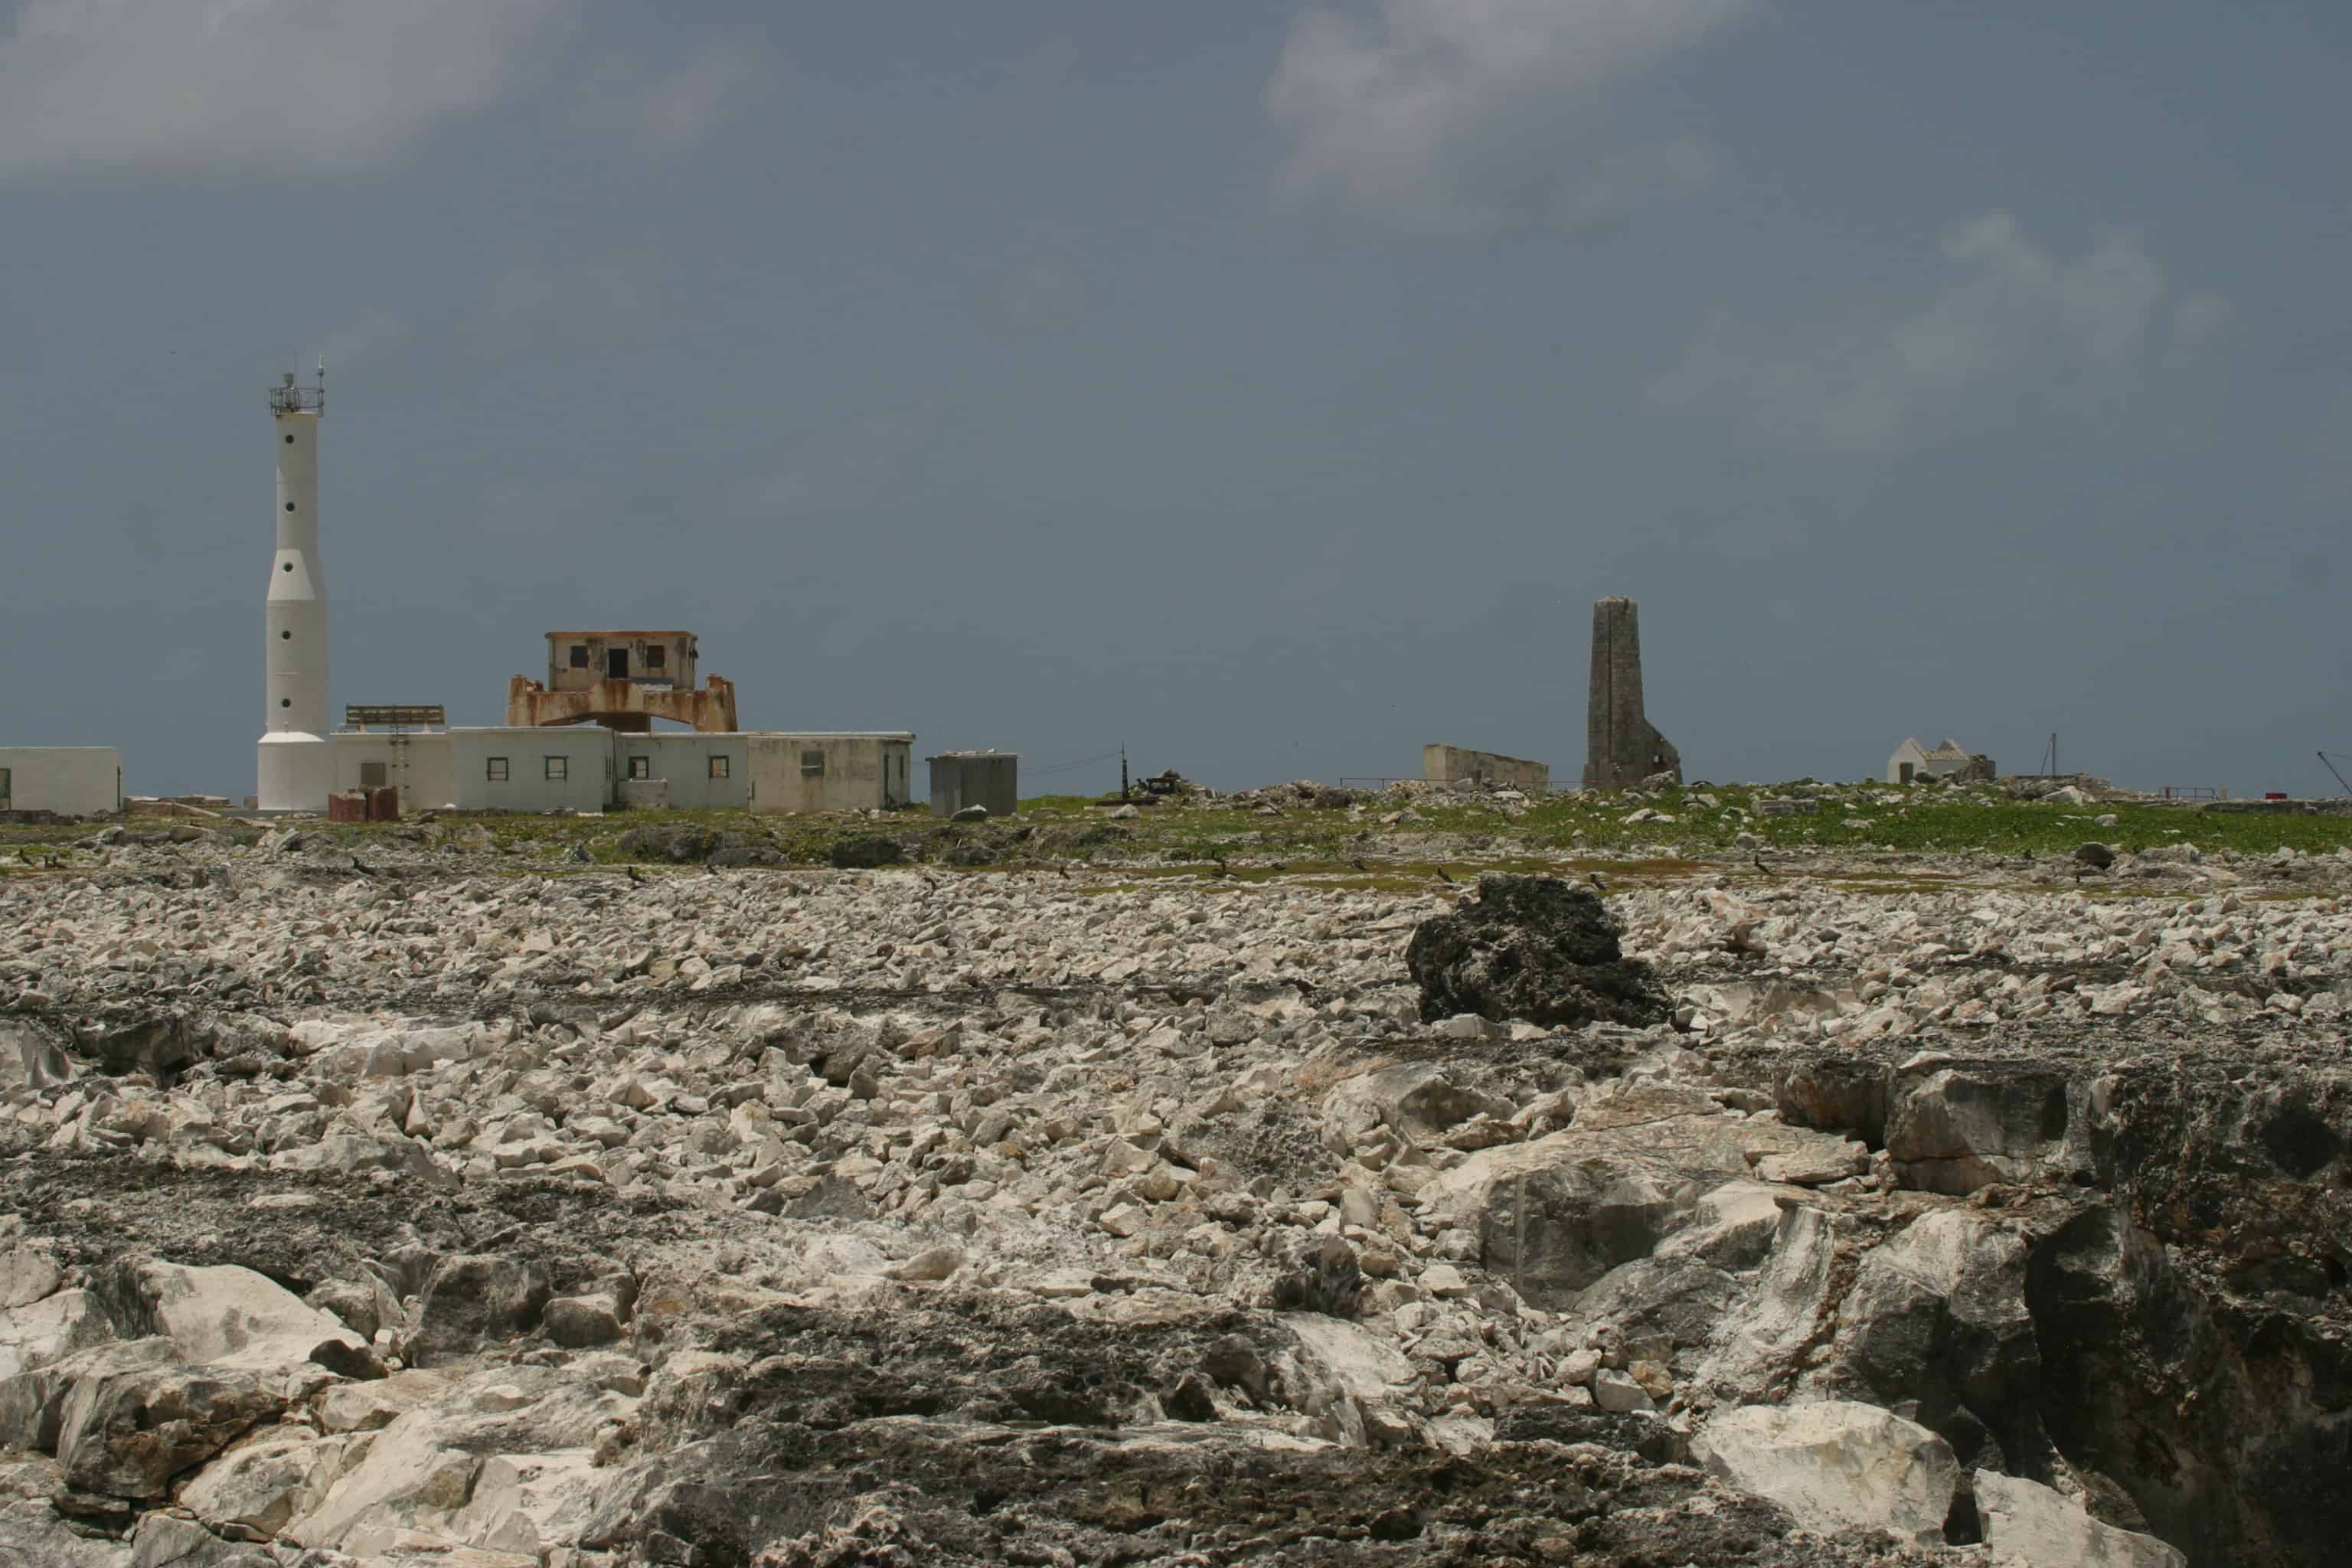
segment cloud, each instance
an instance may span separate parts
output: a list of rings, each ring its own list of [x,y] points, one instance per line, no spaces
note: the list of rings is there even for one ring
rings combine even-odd
[[[1084,277],[1068,264],[1050,257],[1029,259],[996,281],[985,299],[985,314],[992,324],[1008,336],[1027,337],[1055,332],[1076,324],[1092,311],[1092,291]]]
[[[507,95],[572,14],[578,0],[25,0],[0,47],[0,177],[107,169],[217,174],[334,172],[388,161],[444,123],[481,110]]]
[[[762,44],[751,41],[729,41],[709,46],[677,63],[651,71],[623,57],[612,57],[582,85],[572,121],[580,130],[624,137],[638,158],[664,159],[693,147],[731,115],[774,83],[782,66]]]
[[[412,334],[409,323],[379,308],[370,307],[362,310],[354,319],[324,334],[312,349],[299,358],[304,366],[321,360],[331,369],[366,363],[396,348]]]
[[[2308,442],[2311,465],[2305,488],[2306,500],[2320,507],[2333,509],[2352,505],[2352,387],[2340,390],[2319,416]]]
[[[1576,227],[1618,216],[1651,189],[1703,179],[1709,161],[1703,146],[1689,139],[1628,147],[1612,141],[1604,117],[1609,92],[1629,79],[1714,35],[1750,9],[1748,0],[1382,0],[1377,17],[1317,9],[1297,20],[1264,99],[1269,116],[1293,143],[1276,183],[1277,199],[1290,209],[1417,236],[1478,237],[1525,226]]]
[[[2182,351],[2211,338],[2225,327],[2230,307],[2216,295],[2180,293],[2132,235],[2110,233],[2076,261],[2061,261],[2035,244],[2008,214],[1993,213],[1956,226],[1945,236],[1941,255],[1963,274],[1908,315],[1851,318],[1791,337],[1751,331],[1723,317],[1705,328],[1679,364],[1652,381],[1647,396],[1655,409],[1723,416],[1759,437],[1793,447],[1851,451],[1891,448],[1922,438],[1971,389],[2031,383],[2059,395],[2137,363],[2151,348]]]
[[[656,337],[670,310],[665,268],[658,257],[640,252],[617,252],[605,255],[520,262],[499,274],[470,320],[466,336],[476,354],[489,358],[558,351],[607,353],[640,347]]]
[[[873,411],[782,441],[777,460],[738,489],[738,508],[753,515],[807,520],[864,510],[898,492],[940,439],[945,428],[945,412],[935,401],[922,400],[905,407]]]

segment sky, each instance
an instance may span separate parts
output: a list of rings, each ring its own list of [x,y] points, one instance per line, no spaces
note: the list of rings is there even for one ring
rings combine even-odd
[[[250,794],[263,713],[263,600],[273,539],[269,384],[326,359],[320,510],[335,704],[443,702],[456,723],[499,723],[509,676],[542,673],[551,628],[690,628],[751,729],[914,729],[919,748],[1020,751],[1025,794],[1115,785],[1113,752],[1219,786],[1414,773],[1430,741],[1581,766],[1591,601],[1640,602],[1649,713],[1698,779],[1874,776],[1906,734],[2033,772],[2053,731],[2063,763],[2133,784],[2334,793],[2314,751],[2352,750],[2352,5],[2135,0],[1344,0],[1320,5],[928,0],[803,7],[711,0],[0,0],[0,744],[116,745],[132,793]]]

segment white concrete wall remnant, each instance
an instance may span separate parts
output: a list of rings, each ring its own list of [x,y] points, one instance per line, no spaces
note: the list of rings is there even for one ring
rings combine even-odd
[[[23,811],[37,810],[81,816],[121,810],[121,765],[118,750],[107,747],[0,747],[0,773],[5,773],[5,790],[0,790],[0,809]]]
[[[894,808],[908,801],[914,734],[908,731],[804,733],[744,732],[741,737],[749,745],[751,775],[751,809],[764,813]]]
[[[1500,754],[1433,742],[1423,747],[1423,782],[1447,784],[1475,783],[1541,793],[1550,790],[1549,763]]]
[[[318,442],[321,415],[313,409],[286,409],[273,415],[273,443],[276,453],[275,549],[266,595],[266,729],[257,747],[257,798],[262,810],[323,810],[334,782],[334,755],[328,738],[328,599],[318,542]]]

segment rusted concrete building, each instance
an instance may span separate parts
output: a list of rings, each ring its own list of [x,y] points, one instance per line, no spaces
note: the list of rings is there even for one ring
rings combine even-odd
[[[1443,784],[1473,784],[1517,789],[1534,793],[1547,793],[1551,788],[1549,763],[1432,742],[1423,748],[1423,782]]]
[[[655,719],[668,720],[704,732],[734,731],[738,727],[732,683],[714,675],[697,689],[698,647],[695,635],[684,630],[579,630],[549,632],[547,678],[543,683],[518,674],[510,679],[507,706],[508,726],[527,727],[593,722],[623,733],[649,733]]]

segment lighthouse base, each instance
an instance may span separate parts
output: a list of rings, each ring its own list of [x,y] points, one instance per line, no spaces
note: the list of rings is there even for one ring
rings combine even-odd
[[[335,779],[332,744],[323,737],[298,731],[266,734],[257,744],[257,805],[262,810],[325,812]]]

